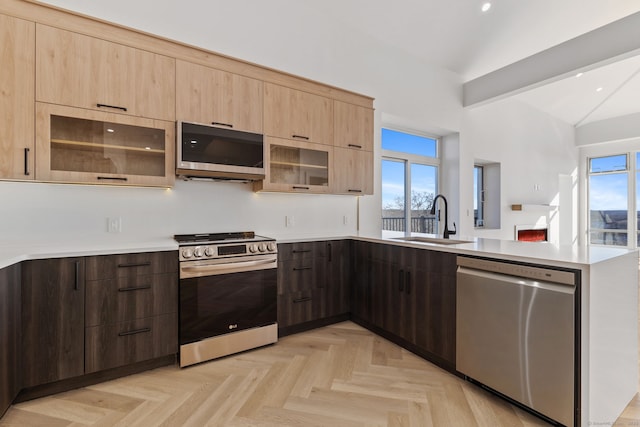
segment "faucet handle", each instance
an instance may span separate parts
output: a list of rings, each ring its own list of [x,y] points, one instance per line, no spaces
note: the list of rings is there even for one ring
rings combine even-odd
[[[456,224],[454,221],[453,224],[454,229],[452,230],[446,230],[448,231],[448,235],[455,235],[457,232]]]

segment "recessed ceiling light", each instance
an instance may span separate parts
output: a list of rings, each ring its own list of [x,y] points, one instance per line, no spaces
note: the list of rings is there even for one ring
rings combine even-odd
[[[577,73],[575,77],[578,78],[582,76],[583,76],[584,73],[580,72],[578,73]]]
[[[487,2],[483,3],[481,8],[482,12],[487,12],[491,7],[492,6],[490,2]]]
[[[603,87],[598,87],[596,90],[596,92],[601,92],[603,89]]]

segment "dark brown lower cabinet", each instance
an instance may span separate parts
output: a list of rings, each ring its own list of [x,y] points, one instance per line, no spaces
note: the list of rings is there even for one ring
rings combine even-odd
[[[19,264],[0,269],[0,418],[4,414],[20,390],[21,344],[20,340],[21,334],[20,303],[20,269]]]
[[[177,351],[178,324],[177,313],[170,313],[164,315],[107,325],[91,327],[86,329],[85,373],[91,373],[103,370],[135,363],[171,354]]]
[[[84,374],[84,258],[59,258],[27,261],[22,264],[21,316],[22,344],[22,387],[26,388],[78,376]]]
[[[281,336],[330,323],[333,319],[348,318],[350,309],[350,293],[349,289],[351,242],[347,240],[304,242],[278,245],[279,256],[278,271],[278,328]]]
[[[355,241],[352,298],[352,319],[363,325],[451,371],[455,371],[456,265],[456,254],[438,251]]]

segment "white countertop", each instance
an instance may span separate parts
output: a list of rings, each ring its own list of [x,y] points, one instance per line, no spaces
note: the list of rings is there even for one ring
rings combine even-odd
[[[596,247],[562,246],[544,242],[538,243],[479,238],[454,237],[460,240],[468,240],[472,242],[450,245],[406,241],[395,239],[397,237],[406,237],[405,233],[384,231],[377,234],[365,234],[338,236],[306,236],[299,238],[288,237],[281,239],[277,239],[277,243],[286,243],[327,240],[351,239],[448,252],[508,260],[537,263],[549,265],[572,267],[584,267],[638,251],[624,248],[610,247]],[[125,239],[117,237],[78,236],[66,239],[54,239],[38,241],[22,241],[16,242],[0,241],[0,269],[25,260],[85,256],[177,250],[178,246],[173,237],[155,238],[142,237]],[[409,236],[437,237],[429,234],[412,233]]]
[[[361,233],[356,235],[327,237],[317,236],[306,236],[298,239],[290,238],[278,240],[278,243],[284,243],[338,239],[352,239],[377,243],[392,244],[398,246],[420,248],[462,254],[516,261],[536,263],[565,267],[584,267],[631,253],[638,253],[638,251],[619,247],[612,247],[592,246],[588,247],[573,245],[558,245],[546,242],[527,242],[459,236],[452,236],[451,239],[471,241],[468,243],[446,245],[399,240],[395,238],[409,236],[428,237],[432,238],[437,236],[430,234],[382,231],[377,234],[369,234]]]
[[[98,238],[95,236],[75,237],[67,239],[61,239],[37,241],[22,241],[16,242],[0,241],[0,269],[25,260],[85,256],[103,255],[125,253],[132,253],[166,251],[177,250],[178,246],[175,240],[171,237],[154,239],[150,238],[121,239],[117,238]]]

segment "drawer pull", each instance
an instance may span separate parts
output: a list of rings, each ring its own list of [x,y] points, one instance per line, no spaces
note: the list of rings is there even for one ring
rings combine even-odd
[[[312,297],[303,297],[301,298],[293,299],[293,303],[298,303],[310,301],[312,300]]]
[[[126,181],[129,179],[126,177],[112,177],[98,176],[97,179],[100,180],[105,180],[122,181]]]
[[[117,268],[128,268],[139,267],[150,266],[151,264],[150,260],[145,262],[137,263],[128,263],[118,264]]]
[[[297,271],[310,270],[313,268],[311,267],[295,267],[294,266],[293,271]]]
[[[119,333],[118,336],[127,336],[132,335],[149,332],[151,331],[151,328],[145,327],[147,328],[143,328]]]
[[[355,193],[362,193],[362,190],[358,189],[348,189],[348,192]]]
[[[295,134],[291,136],[293,137],[292,138],[302,139],[305,140],[309,140],[309,137],[301,135],[297,135]]]
[[[218,122],[212,122],[212,125],[222,126],[230,128],[233,128],[233,124]]]
[[[310,248],[305,250],[293,250],[292,253],[306,253],[311,252]]]
[[[30,148],[24,148],[24,175],[28,176],[30,175],[29,166],[28,159],[29,161],[29,156]]]
[[[96,104],[98,108],[107,108],[120,110],[126,112],[128,108],[124,107],[116,106],[105,104],[97,103],[99,104]]]
[[[142,290],[150,289],[151,287],[151,285],[145,285],[147,286],[132,287],[118,288],[118,292],[126,292]]]
[[[294,186],[291,188],[295,189],[304,190],[308,190],[311,189],[307,186]]]
[[[80,261],[76,261],[75,264],[74,284],[74,290],[79,290],[80,282]]]
[[[352,144],[348,144],[348,147],[362,149],[362,146],[360,145]]]

